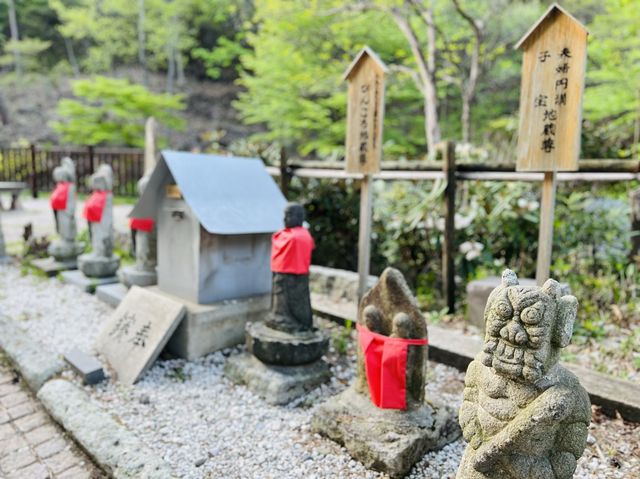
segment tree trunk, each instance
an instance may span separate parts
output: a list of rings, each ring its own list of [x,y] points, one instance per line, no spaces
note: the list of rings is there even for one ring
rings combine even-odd
[[[141,67],[143,71],[143,84],[148,88],[148,75],[146,57],[146,43],[145,20],[145,0],[138,0],[138,23],[137,27],[138,31],[138,56]]]
[[[80,71],[71,40],[68,38],[64,37],[64,41],[68,59],[73,71],[75,77],[80,74]]]
[[[8,11],[10,31],[11,39],[14,43],[13,48],[15,68],[16,75],[20,77],[22,73],[22,66],[21,57],[18,44],[19,40],[19,33],[14,0],[5,0],[8,7]]]
[[[0,124],[4,125],[8,125],[9,123],[9,117],[8,110],[5,103],[4,99],[1,93],[0,94]]]
[[[630,192],[631,220],[632,247],[630,256],[640,262],[640,188]]]
[[[470,112],[471,108],[471,100],[467,94],[463,92],[462,97],[462,110],[461,114],[462,136],[462,143],[469,143],[471,135],[471,116]]]

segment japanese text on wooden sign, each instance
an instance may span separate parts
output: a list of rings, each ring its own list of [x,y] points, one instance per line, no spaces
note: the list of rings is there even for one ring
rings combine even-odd
[[[519,130],[517,154],[517,171],[574,171],[578,169],[582,110],[582,99],[586,58],[586,43],[587,33],[583,26],[559,9],[552,9],[521,43],[524,50],[523,59]]]
[[[348,95],[346,154],[346,172],[371,174],[376,173],[380,170],[380,164],[382,148],[382,126],[384,115],[384,73],[387,69],[372,51],[365,47],[358,55],[348,70],[345,76],[349,82]]]

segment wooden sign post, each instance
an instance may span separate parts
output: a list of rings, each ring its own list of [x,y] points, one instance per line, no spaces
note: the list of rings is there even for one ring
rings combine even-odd
[[[576,171],[578,167],[586,55],[587,31],[583,25],[557,4],[553,4],[514,47],[523,49],[523,59],[520,104],[520,113],[516,171],[527,171],[544,172],[541,207],[536,279],[540,286],[549,278],[550,272],[557,171]]]
[[[372,198],[371,183],[372,175],[379,172],[382,153],[382,130],[384,114],[384,74],[388,71],[386,66],[371,49],[365,47],[358,54],[345,73],[343,78],[348,81],[348,98],[346,151],[345,160],[347,173],[363,173],[360,195],[361,199],[359,225],[358,264],[359,281],[358,292],[358,301],[366,291],[370,265],[370,253],[372,210]]]

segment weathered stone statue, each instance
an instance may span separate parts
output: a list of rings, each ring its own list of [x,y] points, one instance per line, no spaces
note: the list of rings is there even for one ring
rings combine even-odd
[[[49,255],[62,265],[69,268],[76,268],[77,256],[83,252],[83,245],[76,241],[77,231],[75,214],[76,202],[76,175],[74,161],[66,157],[61,160],[61,165],[55,168],[53,172],[53,177],[56,182],[56,187],[51,196],[50,201],[54,214],[56,225],[56,230],[60,238],[52,242],[48,249]]]
[[[393,477],[403,477],[427,451],[439,449],[461,436],[454,410],[433,400],[425,401],[425,389],[427,358],[427,325],[402,274],[397,269],[387,268],[377,283],[361,300],[358,311],[357,326],[359,334],[357,358],[357,374],[354,384],[345,391],[317,408],[312,420],[312,429],[345,446],[351,455],[368,467],[383,471]]]
[[[225,371],[230,378],[237,382],[247,384],[250,389],[264,397],[269,403],[284,404],[325,381],[329,376],[328,366],[321,358],[328,348],[329,339],[326,334],[314,327],[309,293],[309,271],[314,240],[304,226],[304,209],[300,204],[290,203],[286,206],[284,218],[285,228],[272,235],[271,265],[273,274],[272,303],[271,310],[263,322],[247,323],[246,338],[249,356],[238,356],[227,361]]]
[[[157,283],[157,275],[156,271],[157,261],[157,228],[154,220],[150,218],[131,218],[130,223],[132,231],[136,261],[134,265],[122,268],[119,273],[120,281],[128,287],[135,285],[143,287],[152,285]],[[150,177],[145,176],[138,181],[138,192],[141,197]]]
[[[502,284],[490,294],[485,311],[485,341],[483,350],[468,367],[465,381],[464,400],[459,416],[464,438],[468,443],[457,476],[461,479],[494,479],[572,478],[577,462],[585,448],[591,414],[589,397],[574,375],[558,363],[560,349],[569,344],[577,311],[577,300],[573,295],[560,296],[558,283],[550,279],[541,287],[520,287],[515,273],[506,269],[502,276]]]
[[[112,168],[108,165],[102,164],[90,178],[92,194],[86,201],[83,215],[89,223],[89,227],[92,249],[90,253],[81,255],[78,259],[80,269],[87,277],[101,278],[113,276],[119,267],[120,259],[113,253],[114,245],[113,216],[113,196],[112,192],[113,180]]]
[[[285,228],[275,233],[272,238],[272,310],[265,323],[268,327],[281,331],[292,333],[311,330],[313,326],[309,287],[309,270],[314,242],[307,229],[303,227],[305,209],[297,203],[289,203],[285,210],[284,218]]]

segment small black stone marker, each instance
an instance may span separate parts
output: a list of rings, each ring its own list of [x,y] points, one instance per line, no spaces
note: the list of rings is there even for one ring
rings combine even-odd
[[[64,354],[65,361],[82,377],[84,384],[92,385],[103,381],[105,378],[104,372],[101,364],[96,357],[85,353],[76,349]]]

